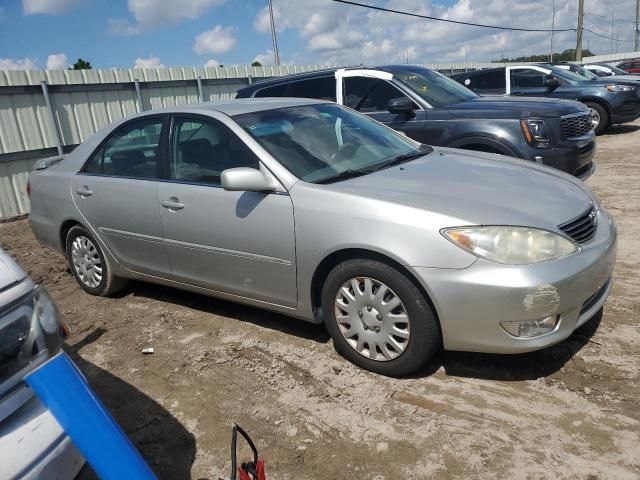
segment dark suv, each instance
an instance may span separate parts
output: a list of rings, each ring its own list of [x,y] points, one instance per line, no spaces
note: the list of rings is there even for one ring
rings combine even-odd
[[[299,97],[332,100],[366,114],[422,143],[510,155],[554,167],[581,178],[587,178],[594,170],[592,159],[595,149],[595,140],[589,110],[577,102],[527,98],[520,99],[505,97],[488,98],[479,96],[438,72],[418,66],[398,65],[369,68],[363,67],[333,69],[275,78],[253,84],[238,91],[237,98],[258,97]]]
[[[494,68],[464,73],[452,76],[452,78],[477,93],[483,95],[533,96],[577,100],[582,102],[591,110],[596,134],[601,134],[609,125],[631,122],[640,117],[640,87],[637,82],[620,78],[591,80],[579,74],[555,65],[543,64],[533,64]]]

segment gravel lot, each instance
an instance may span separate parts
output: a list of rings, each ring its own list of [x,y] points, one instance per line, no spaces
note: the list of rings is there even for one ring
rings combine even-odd
[[[266,460],[269,479],[573,478],[592,479],[640,478],[640,297],[640,122],[615,128],[598,140],[598,172],[588,182],[617,220],[620,236],[615,285],[602,317],[588,323],[565,342],[544,351],[517,357],[447,352],[416,377],[401,380],[384,378],[358,369],[336,355],[324,329],[289,318],[188,293],[135,282],[116,299],[97,298],[81,292],[62,259],[37,245],[26,220],[0,224],[0,243],[39,282],[47,286],[74,330],[67,348],[114,415],[162,479],[216,479],[229,476],[230,425],[235,419],[251,434]],[[141,355],[143,347],[155,347],[154,355]],[[88,470],[82,477],[93,478]]]

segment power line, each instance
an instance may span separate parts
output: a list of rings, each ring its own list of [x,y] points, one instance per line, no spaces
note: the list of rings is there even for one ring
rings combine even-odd
[[[537,32],[559,32],[576,31],[576,28],[558,29],[532,29],[500,26],[480,24],[441,18],[408,12],[404,11],[385,8],[356,2],[347,0],[331,0],[334,2],[356,6],[367,8],[374,10],[414,17],[443,22],[478,27],[512,31]]]
[[[603,38],[616,41],[630,43],[634,43],[634,40],[630,40],[620,39],[598,33],[585,27],[584,26],[584,31],[590,32],[590,33]]]

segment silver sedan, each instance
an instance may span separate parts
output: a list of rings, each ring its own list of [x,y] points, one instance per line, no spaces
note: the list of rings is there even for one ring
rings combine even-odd
[[[30,177],[32,230],[41,242],[65,255],[81,288],[94,295],[111,295],[133,277],[276,311],[314,323],[324,322],[339,353],[364,368],[387,375],[406,375],[421,367],[440,349],[504,353],[529,352],[561,341],[600,310],[608,295],[615,258],[616,228],[611,217],[584,184],[556,170],[499,155],[423,146],[356,112],[328,102],[285,98],[238,100],[147,112],[119,121],[88,139],[69,155],[40,161]]]

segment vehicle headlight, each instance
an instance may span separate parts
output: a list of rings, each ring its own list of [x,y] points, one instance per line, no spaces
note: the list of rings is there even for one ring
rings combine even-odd
[[[607,89],[611,92],[628,92],[632,91],[636,87],[625,85],[621,85],[611,84],[606,86]]]
[[[520,123],[524,136],[528,143],[540,148],[549,148],[549,140],[548,131],[544,120],[521,119]]]
[[[512,265],[532,264],[565,257],[579,250],[575,243],[563,236],[549,231],[535,228],[515,226],[469,226],[443,229],[442,234],[453,243],[475,255],[497,263]]]

